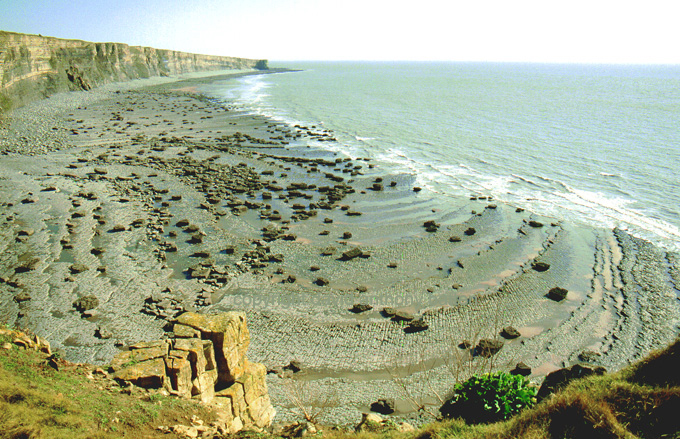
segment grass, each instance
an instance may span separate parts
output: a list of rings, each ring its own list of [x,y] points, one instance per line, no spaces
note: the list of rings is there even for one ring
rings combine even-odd
[[[661,439],[680,439],[680,340],[672,345],[617,373],[589,377],[575,381],[563,390],[506,421],[491,424],[469,425],[459,419],[434,422],[413,432],[403,433],[391,426],[356,433],[324,427],[323,436],[333,439],[504,439],[516,438],[537,439],[569,438],[616,439],[652,438]],[[13,348],[9,350],[0,350],[0,439],[118,438],[123,437],[148,438],[174,436],[155,430],[160,425],[188,424],[193,414],[209,423],[212,419],[207,409],[190,401],[142,391],[136,393],[119,387],[104,379],[88,377],[93,367],[59,362],[61,370],[57,371],[47,365],[45,354]],[[239,432],[234,439],[273,439],[277,437],[266,433]],[[8,336],[0,336],[0,345],[11,340]]]
[[[14,348],[0,351],[0,439],[44,438],[49,439],[73,438],[174,437],[155,430],[160,425],[188,424],[193,414],[209,423],[214,416],[204,407],[192,401],[165,396],[159,393],[135,392],[122,388],[103,378],[94,378],[89,374],[94,367],[86,365],[75,365],[60,361],[59,372],[47,365],[47,356],[38,352]],[[0,336],[0,345],[12,340],[6,336]]]

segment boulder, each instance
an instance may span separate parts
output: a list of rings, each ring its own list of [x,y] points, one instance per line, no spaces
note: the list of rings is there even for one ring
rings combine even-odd
[[[503,328],[500,334],[503,338],[509,339],[513,339],[517,338],[521,336],[520,332],[515,328],[512,326],[508,326]]]
[[[96,308],[99,304],[99,299],[92,295],[88,295],[79,298],[73,302],[72,306],[80,312],[84,312]]]
[[[560,287],[555,287],[551,289],[550,289],[547,295],[548,298],[555,301],[559,302],[563,300],[567,297],[568,292],[569,291],[565,289]]]
[[[23,261],[20,265],[15,268],[15,273],[21,273],[31,271],[36,269],[41,263],[41,259],[37,257],[32,257]]]
[[[485,358],[489,358],[494,355],[500,351],[504,344],[502,341],[490,339],[481,339],[478,343],[474,350],[474,356],[480,356]]]
[[[380,399],[376,402],[372,403],[370,407],[371,411],[385,415],[394,413],[396,405],[394,398],[388,398],[384,399]]]
[[[414,319],[416,317],[411,313],[406,311],[400,310],[395,310],[394,314],[392,315],[392,319],[395,321],[410,321]]]
[[[19,293],[14,296],[14,301],[18,303],[21,303],[32,300],[30,294],[24,291]]]
[[[329,280],[323,277],[318,277],[315,281],[314,283],[319,286],[326,286],[330,283]]]
[[[543,272],[547,271],[550,267],[550,264],[548,264],[544,262],[533,262],[531,266],[534,270],[539,272]]]
[[[373,308],[371,305],[365,304],[354,304],[350,311],[354,313],[360,313],[371,310]]]
[[[404,332],[408,333],[412,333],[421,332],[428,329],[430,327],[429,326],[422,317],[418,319],[415,319],[409,322],[409,324],[404,328]]]
[[[89,267],[83,264],[77,263],[76,264],[72,264],[69,269],[72,274],[78,274],[89,270]]]
[[[355,247],[351,249],[344,252],[343,251],[342,258],[344,260],[349,260],[353,259],[362,255],[363,253],[361,249],[357,247]]]
[[[476,229],[472,227],[470,227],[464,231],[464,234],[468,236],[472,236],[473,235],[476,233]]]
[[[530,375],[532,371],[531,367],[530,367],[523,362],[520,362],[516,364],[515,368],[510,371],[511,374],[515,375],[528,376]]]

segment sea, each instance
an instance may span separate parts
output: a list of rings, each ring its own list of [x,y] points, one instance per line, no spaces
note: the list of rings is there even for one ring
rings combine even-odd
[[[263,115],[286,124],[322,127],[333,131],[338,142],[318,142],[315,146],[354,158],[369,157],[381,164],[382,170],[413,174],[419,186],[443,203],[455,198],[485,195],[554,218],[597,227],[621,228],[670,250],[680,252],[680,66],[642,65],[570,65],[513,63],[402,62],[278,62],[271,65],[299,71],[236,78],[218,83],[217,95],[245,111]]]

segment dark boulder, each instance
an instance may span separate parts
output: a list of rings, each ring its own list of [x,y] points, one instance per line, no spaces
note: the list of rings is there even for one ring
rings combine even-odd
[[[548,298],[558,302],[563,300],[567,297],[568,291],[568,290],[559,287],[555,287],[551,289],[550,289],[547,295]]]
[[[370,305],[366,304],[354,304],[350,311],[354,313],[360,313],[368,311],[374,308]]]
[[[84,312],[96,308],[99,304],[99,299],[92,295],[88,295],[79,298],[73,302],[72,306],[80,312]]]
[[[404,328],[404,332],[408,333],[412,333],[421,332],[426,330],[430,327],[429,326],[425,321],[424,319],[420,318],[419,319],[415,319],[409,322],[409,324]]]
[[[520,363],[517,363],[514,369],[509,372],[514,375],[528,376],[532,373],[531,367],[530,367],[523,362],[518,362]]]
[[[351,249],[344,252],[343,251],[342,258],[344,260],[350,260],[357,257],[362,256],[363,253],[361,249],[357,247],[355,247]]]
[[[550,267],[550,264],[548,264],[544,262],[533,262],[531,266],[534,270],[539,272],[543,272],[547,271]]]
[[[387,398],[385,399],[381,399],[371,404],[370,409],[371,411],[385,415],[388,415],[394,413],[396,406],[395,400],[392,398]]]
[[[500,351],[504,344],[502,341],[489,339],[481,339],[478,343],[474,350],[474,356],[480,356],[485,358],[489,358],[494,355]]]
[[[325,278],[321,277],[319,277],[315,280],[315,284],[319,286],[326,286],[329,284],[329,280]]]
[[[513,339],[517,338],[521,336],[520,332],[515,328],[511,326],[506,326],[508,327],[504,327],[500,333],[501,336],[507,339]]]

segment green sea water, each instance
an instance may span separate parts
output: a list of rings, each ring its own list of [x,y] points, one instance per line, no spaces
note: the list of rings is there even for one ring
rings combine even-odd
[[[245,77],[219,83],[219,95],[243,108],[288,123],[314,124],[334,130],[339,142],[314,145],[354,157],[373,157],[389,170],[413,174],[417,184],[443,203],[457,197],[484,194],[542,214],[590,225],[622,228],[670,249],[680,250],[680,66],[627,66],[466,63],[328,63],[285,63],[270,63],[278,67],[300,68],[299,72]]]

